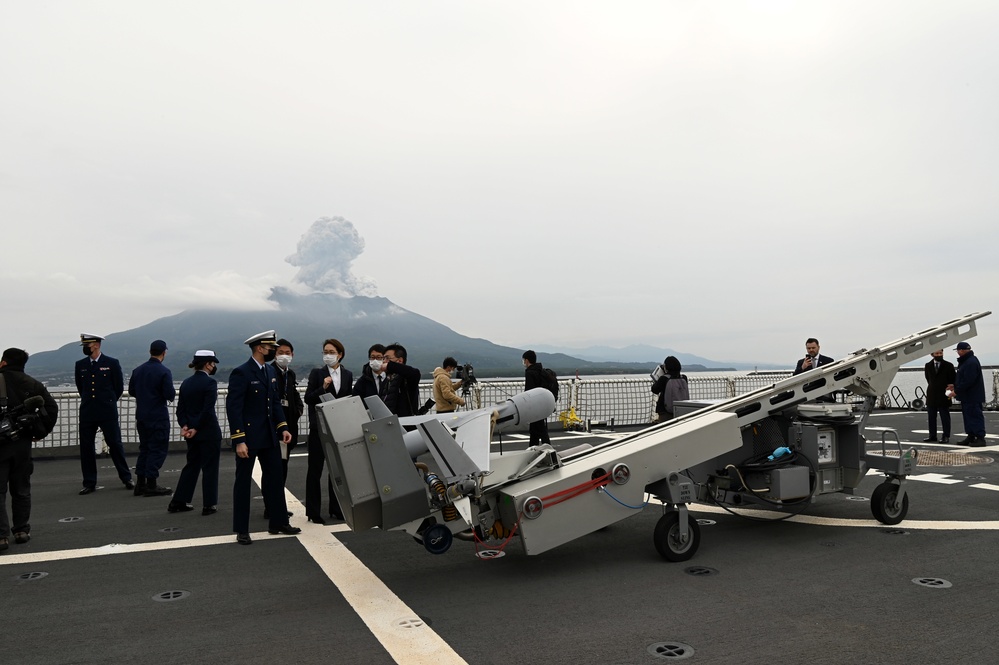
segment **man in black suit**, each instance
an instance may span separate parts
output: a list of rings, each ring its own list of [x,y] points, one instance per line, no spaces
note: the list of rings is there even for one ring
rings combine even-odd
[[[311,370],[306,388],[305,401],[309,409],[308,461],[306,484],[306,514],[310,522],[325,524],[322,514],[321,477],[326,462],[319,437],[319,426],[315,407],[327,396],[336,399],[352,395],[353,379],[351,371],[341,365],[345,354],[345,348],[338,339],[326,339],[323,345],[323,366]],[[343,516],[333,490],[332,481],[328,479],[329,505],[329,516],[342,520]]]
[[[226,409],[232,443],[236,456],[236,467],[233,495],[233,529],[237,534],[237,542],[244,545],[253,544],[249,532],[250,502],[250,486],[254,461],[260,459],[265,510],[269,513],[268,533],[293,535],[302,530],[289,524],[282,477],[283,470],[279,442],[289,443],[291,438],[281,405],[274,369],[268,364],[276,355],[277,341],[275,333],[271,330],[253,336],[245,341],[252,351],[252,357],[230,373]]]
[[[416,415],[421,406],[419,398],[419,386],[421,375],[420,369],[407,365],[407,351],[400,343],[394,343],[386,346],[383,368],[387,378],[383,399],[385,404],[392,413],[400,417],[407,417]]]
[[[798,361],[793,374],[796,375],[809,370],[834,362],[833,358],[826,356],[820,354],[820,347],[817,338],[810,338],[806,340],[806,356]]]
[[[283,477],[285,484],[287,479],[288,465],[291,453],[298,442],[298,427],[300,418],[304,411],[304,406],[302,398],[297,389],[297,378],[294,370],[289,368],[294,356],[294,349],[291,342],[283,338],[278,340],[278,346],[273,364],[281,397],[281,401],[289,431],[292,437],[291,441],[287,446],[287,455],[283,454]]]
[[[368,348],[368,363],[362,367],[361,375],[354,385],[352,394],[363,398],[376,395],[383,396],[386,383],[385,364],[384,360],[385,346],[377,343]]]
[[[217,513],[220,457],[222,433],[216,412],[218,384],[212,376],[216,373],[219,360],[211,350],[197,350],[189,366],[195,370],[193,375],[184,380],[180,388],[176,411],[177,419],[187,446],[186,464],[181,472],[176,490],[168,507],[168,512],[185,512],[194,509],[191,505],[199,473],[202,477],[203,517]]]
[[[84,495],[94,492],[97,487],[97,472],[95,442],[98,428],[102,431],[116,470],[126,489],[134,489],[132,474],[126,459],[121,437],[117,403],[124,390],[123,374],[119,361],[102,353],[101,348],[103,337],[91,334],[80,334],[84,358],[75,363],[75,384],[80,395],[79,424],[80,453],[83,487],[78,493]]]
[[[941,443],[948,443],[951,430],[950,410],[951,399],[946,393],[947,387],[955,383],[956,373],[955,366],[942,358],[944,353],[942,349],[931,352],[931,360],[925,365],[924,372],[927,383],[926,396],[926,405],[928,414],[929,436],[924,442],[937,442],[937,414],[939,414],[942,430]]]

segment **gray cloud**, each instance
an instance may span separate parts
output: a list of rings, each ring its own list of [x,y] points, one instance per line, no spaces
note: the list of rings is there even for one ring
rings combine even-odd
[[[300,269],[294,280],[320,292],[333,293],[344,296],[377,296],[376,284],[371,278],[352,275],[351,264],[364,250],[365,242],[351,222],[342,217],[321,217],[315,221],[299,240],[296,252],[285,259],[288,263]]]

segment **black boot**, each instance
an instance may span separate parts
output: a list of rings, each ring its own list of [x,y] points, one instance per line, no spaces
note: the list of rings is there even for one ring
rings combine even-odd
[[[135,484],[133,492],[134,496],[143,496],[146,482],[146,478],[140,476],[136,476]]]
[[[144,496],[161,496],[173,494],[172,488],[157,485],[157,479],[153,478],[148,478],[144,491]]]

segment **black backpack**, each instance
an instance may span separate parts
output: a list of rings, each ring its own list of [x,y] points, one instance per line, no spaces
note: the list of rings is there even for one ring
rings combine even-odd
[[[544,387],[552,393],[556,401],[559,399],[559,385],[556,373],[552,370],[548,368],[544,368],[543,371]]]

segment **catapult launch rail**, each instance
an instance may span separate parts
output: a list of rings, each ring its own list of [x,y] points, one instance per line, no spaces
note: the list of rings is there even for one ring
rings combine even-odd
[[[834,363],[794,376],[750,393],[716,403],[610,443],[561,453],[546,445],[502,455],[486,454],[492,433],[482,414],[401,420],[387,413],[376,398],[367,402],[339,400],[319,405],[321,436],[337,494],[348,524],[355,530],[375,527],[405,530],[436,554],[447,550],[455,535],[496,544],[517,536],[528,556],[543,552],[638,513],[647,505],[650,494],[664,504],[664,513],[656,527],[652,542],[663,557],[677,562],[692,557],[699,544],[699,531],[686,506],[696,499],[726,506],[757,505],[784,511],[799,511],[822,492],[852,491],[871,468],[884,471],[887,478],[872,500],[875,517],[887,523],[900,522],[909,506],[903,481],[915,463],[915,451],[898,450],[896,455],[868,453],[861,432],[874,399],[888,389],[899,367],[936,349],[975,337],[977,321],[991,312],[978,312],[937,325],[869,350],[862,349]],[[493,416],[494,428],[507,421],[534,421],[546,392],[538,388],[497,406],[502,417]],[[856,415],[851,404],[814,402],[840,391],[867,398]],[[412,463],[418,452],[430,449],[439,469]]]

